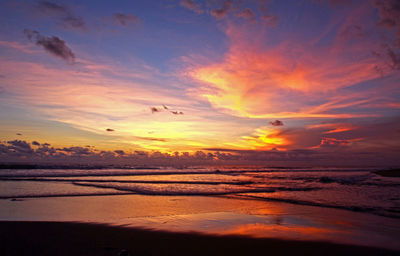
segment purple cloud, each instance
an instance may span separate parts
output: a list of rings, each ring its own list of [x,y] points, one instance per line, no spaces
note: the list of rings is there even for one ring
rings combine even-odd
[[[184,7],[196,13],[200,14],[204,13],[203,12],[201,5],[192,0],[181,0],[180,2],[180,6]]]

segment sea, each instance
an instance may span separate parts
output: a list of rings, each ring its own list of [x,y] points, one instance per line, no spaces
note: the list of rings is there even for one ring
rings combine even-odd
[[[374,168],[295,168],[248,166],[211,166],[213,167],[157,168],[122,168],[118,169],[104,168],[68,168],[0,169],[0,220],[28,220],[93,222],[174,231],[184,231],[280,238],[307,240],[325,240],[335,242],[368,245],[400,250],[400,178],[379,176]]]

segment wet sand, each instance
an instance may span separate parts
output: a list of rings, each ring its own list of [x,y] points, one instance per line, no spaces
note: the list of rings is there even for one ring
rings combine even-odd
[[[216,236],[191,233],[175,233],[123,227],[115,227],[97,224],[92,224],[68,222],[0,222],[0,255],[124,255],[215,255],[325,255],[400,255],[400,252],[376,248],[359,246],[335,244],[326,242],[296,241],[272,239],[251,238],[242,236]]]

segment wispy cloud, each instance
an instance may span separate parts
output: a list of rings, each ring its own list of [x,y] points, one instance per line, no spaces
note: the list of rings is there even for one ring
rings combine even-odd
[[[284,42],[272,48],[254,47],[249,47],[250,43],[245,28],[230,26],[225,32],[231,39],[230,48],[222,62],[205,65],[193,63],[191,69],[185,72],[200,83],[199,89],[193,89],[193,95],[199,95],[209,101],[215,108],[234,115],[259,118],[346,118],[367,115],[371,113],[343,113],[343,107],[333,103],[334,96],[341,94],[337,91],[345,88],[380,77],[380,75],[376,70],[378,59],[360,52],[357,61],[353,61],[347,56],[359,54],[351,51],[352,47],[344,48],[339,53],[334,41],[329,45],[322,47],[310,46],[306,41],[302,42],[298,41],[294,45],[289,42]],[[358,97],[362,96],[362,91],[358,90]],[[330,105],[329,109],[321,107]],[[354,101],[348,101],[355,106]],[[258,40],[252,37],[251,41]],[[362,100],[368,101],[368,97]]]
[[[78,29],[81,30],[85,30],[86,28],[86,24],[82,17],[75,15],[71,9],[68,6],[48,1],[39,1],[36,5],[36,9],[43,15],[45,15],[53,17],[59,21],[64,26],[68,28]]]

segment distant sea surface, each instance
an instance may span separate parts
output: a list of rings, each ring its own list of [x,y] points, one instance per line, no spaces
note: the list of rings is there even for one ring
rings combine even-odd
[[[169,168],[147,169],[0,169],[0,199],[18,200],[26,198],[92,196],[132,194],[139,195],[153,195],[165,197],[178,196],[197,196],[235,198],[243,200],[276,201],[299,205],[305,205],[367,213],[392,218],[400,218],[400,178],[382,177],[374,173],[372,169],[326,168],[276,168],[240,166],[242,167],[218,167],[175,169]]]

